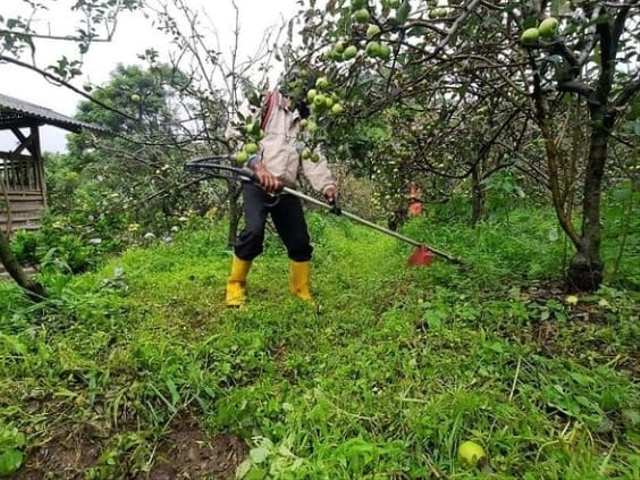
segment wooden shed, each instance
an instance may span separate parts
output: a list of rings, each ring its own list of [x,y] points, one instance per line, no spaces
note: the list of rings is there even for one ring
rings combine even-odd
[[[15,139],[11,148],[7,147],[0,143],[0,227],[5,233],[27,228],[31,230],[39,228],[43,211],[46,206],[46,189],[43,160],[40,142],[40,126],[50,125],[72,132],[78,133],[86,129],[96,131],[106,131],[101,127],[81,122],[51,110],[4,94],[0,94],[0,132],[5,138],[8,131]]]

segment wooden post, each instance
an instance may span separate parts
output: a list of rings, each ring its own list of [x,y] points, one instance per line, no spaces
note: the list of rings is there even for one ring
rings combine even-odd
[[[33,154],[34,156],[37,182],[37,187],[42,194],[43,209],[47,207],[47,201],[46,182],[44,168],[44,162],[41,150],[41,145],[38,125],[31,128],[31,133],[33,140]]]

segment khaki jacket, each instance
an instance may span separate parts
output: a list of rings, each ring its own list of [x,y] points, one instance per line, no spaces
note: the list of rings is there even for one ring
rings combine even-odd
[[[323,193],[327,187],[336,184],[326,158],[317,146],[315,150],[321,158],[315,162],[311,160],[301,158],[301,151],[305,146],[300,135],[300,113],[296,110],[289,110],[288,101],[283,95],[276,91],[266,98],[270,100],[270,105],[265,105],[266,116],[264,120],[264,126],[265,136],[260,143],[260,149],[258,157],[266,168],[288,187],[294,187],[301,172],[314,189]],[[251,115],[253,121],[259,122],[262,116],[262,111],[255,106],[245,106],[240,113],[246,118]],[[230,127],[227,131],[227,138],[237,137],[238,131]]]

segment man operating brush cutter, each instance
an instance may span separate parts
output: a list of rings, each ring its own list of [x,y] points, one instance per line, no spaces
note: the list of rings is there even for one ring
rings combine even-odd
[[[304,194],[286,186],[282,186],[278,193],[274,194],[261,193],[258,198],[262,198],[266,203],[265,210],[278,203],[285,195],[297,199],[301,199],[329,210],[337,215],[341,215],[369,227],[415,246],[416,248],[408,260],[408,266],[426,266],[430,264],[436,255],[457,264],[464,264],[461,260],[448,254],[423,244],[411,238],[390,230],[339,208],[337,195],[330,204],[326,203]],[[243,181],[245,186],[252,185],[258,189],[264,183],[255,171],[246,167],[241,168],[224,165],[219,161],[228,159],[224,157],[214,156],[207,156],[190,160],[185,166],[187,171],[204,173],[208,176]],[[290,284],[292,293],[304,299],[310,299],[308,266],[304,269],[305,275],[301,277],[304,283],[296,283],[296,263],[301,263],[294,260],[292,264]],[[245,279],[250,265],[241,263],[240,266],[246,265],[246,270],[241,271],[245,276],[234,276],[237,259],[234,259],[234,268],[228,282],[227,299],[229,303],[229,284],[231,284],[231,294],[238,278]],[[245,283],[240,284],[243,295]],[[297,290],[301,286],[306,288],[303,290]],[[305,293],[309,295],[302,296],[301,293]],[[231,300],[235,299],[232,295]]]
[[[341,211],[338,204],[338,188],[327,162],[317,145],[310,151],[302,127],[311,110],[308,104],[310,87],[327,79],[317,79],[301,70],[294,69],[285,76],[277,90],[265,93],[240,113],[243,126],[228,129],[228,138],[237,138],[243,135],[259,139],[259,143],[245,143],[243,150],[235,158],[243,165],[243,169],[221,165],[219,157],[204,157],[187,162],[186,170],[199,171],[213,176],[243,180],[245,226],[235,242],[231,273],[226,284],[226,304],[235,308],[245,303],[247,278],[253,260],[262,253],[267,216],[271,215],[278,233],[285,245],[291,261],[289,283],[291,293],[307,302],[312,300],[310,285],[310,262],[313,251],[300,199],[329,209],[372,228],[400,239],[418,247],[409,260],[409,265],[429,265],[435,254],[461,264],[458,259],[423,245],[416,241],[349,213]],[[292,189],[301,174],[306,178],[313,188],[324,195],[328,204]]]
[[[270,215],[291,261],[289,283],[291,293],[304,300],[311,301],[310,276],[310,262],[312,255],[312,247],[300,199],[282,190],[284,186],[291,187],[295,185],[300,174],[304,175],[313,188],[323,194],[328,201],[335,202],[338,197],[338,187],[325,159],[317,149],[316,158],[303,158],[300,139],[301,123],[310,114],[304,96],[306,91],[316,80],[311,76],[294,71],[284,76],[279,89],[263,94],[261,108],[249,105],[242,116],[245,120],[250,119],[251,126],[260,125],[259,130],[263,136],[255,153],[246,164],[258,182],[243,182],[243,190],[245,226],[234,244],[234,257],[226,288],[226,304],[231,307],[242,306],[245,302],[247,277],[253,260],[262,253],[267,216]],[[248,150],[246,144],[243,152],[251,152],[256,146]],[[229,136],[233,137],[237,130],[232,129]]]

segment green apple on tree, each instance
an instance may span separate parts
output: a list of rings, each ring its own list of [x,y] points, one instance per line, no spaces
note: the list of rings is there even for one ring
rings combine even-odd
[[[131,100],[136,103],[141,101],[141,99],[140,95],[136,94],[132,94],[131,96]]]
[[[382,44],[380,47],[380,51],[379,52],[378,57],[384,60],[389,60],[391,56],[391,48],[390,46],[386,44]]]
[[[544,38],[551,38],[557,33],[558,29],[559,23],[557,19],[553,17],[549,17],[542,21],[538,28],[540,36]]]
[[[355,21],[359,23],[366,23],[370,20],[370,15],[367,9],[365,8],[361,8],[361,9],[355,12],[354,17]]]
[[[531,45],[536,44],[539,38],[540,34],[539,30],[534,27],[526,29],[521,36],[521,42],[525,45]]]
[[[248,134],[258,138],[260,138],[263,133],[263,132],[259,124],[259,123],[250,122],[245,125],[245,130]]]
[[[252,155],[256,153],[257,153],[259,148],[257,144],[252,142],[253,143],[249,143],[244,146],[244,150],[247,154]]]
[[[318,94],[314,97],[313,101],[313,105],[317,107],[318,108],[324,107],[326,99],[324,95],[322,94]]]
[[[235,158],[238,163],[244,163],[248,160],[249,156],[249,154],[244,151],[241,151],[236,154]]]
[[[344,111],[344,107],[339,103],[335,103],[331,108],[332,113],[336,115],[339,115],[343,113]]]
[[[324,76],[317,79],[315,84],[317,89],[320,90],[324,90],[329,87],[329,82],[326,76]]]
[[[312,102],[317,95],[318,93],[316,89],[310,89],[307,93],[307,100],[311,102]]]
[[[343,52],[343,57],[345,60],[349,60],[355,58],[355,55],[356,57],[358,51],[356,46],[352,45],[345,49],[344,54]]]
[[[380,34],[381,30],[380,27],[374,24],[370,24],[366,32],[366,36],[371,39],[375,37]]]
[[[332,48],[326,55],[327,58],[334,61],[339,62],[343,61],[343,57],[341,53],[335,50],[335,48]]]
[[[380,43],[375,41],[370,41],[366,46],[366,52],[371,58],[375,58],[379,56],[380,55],[381,47]]]

